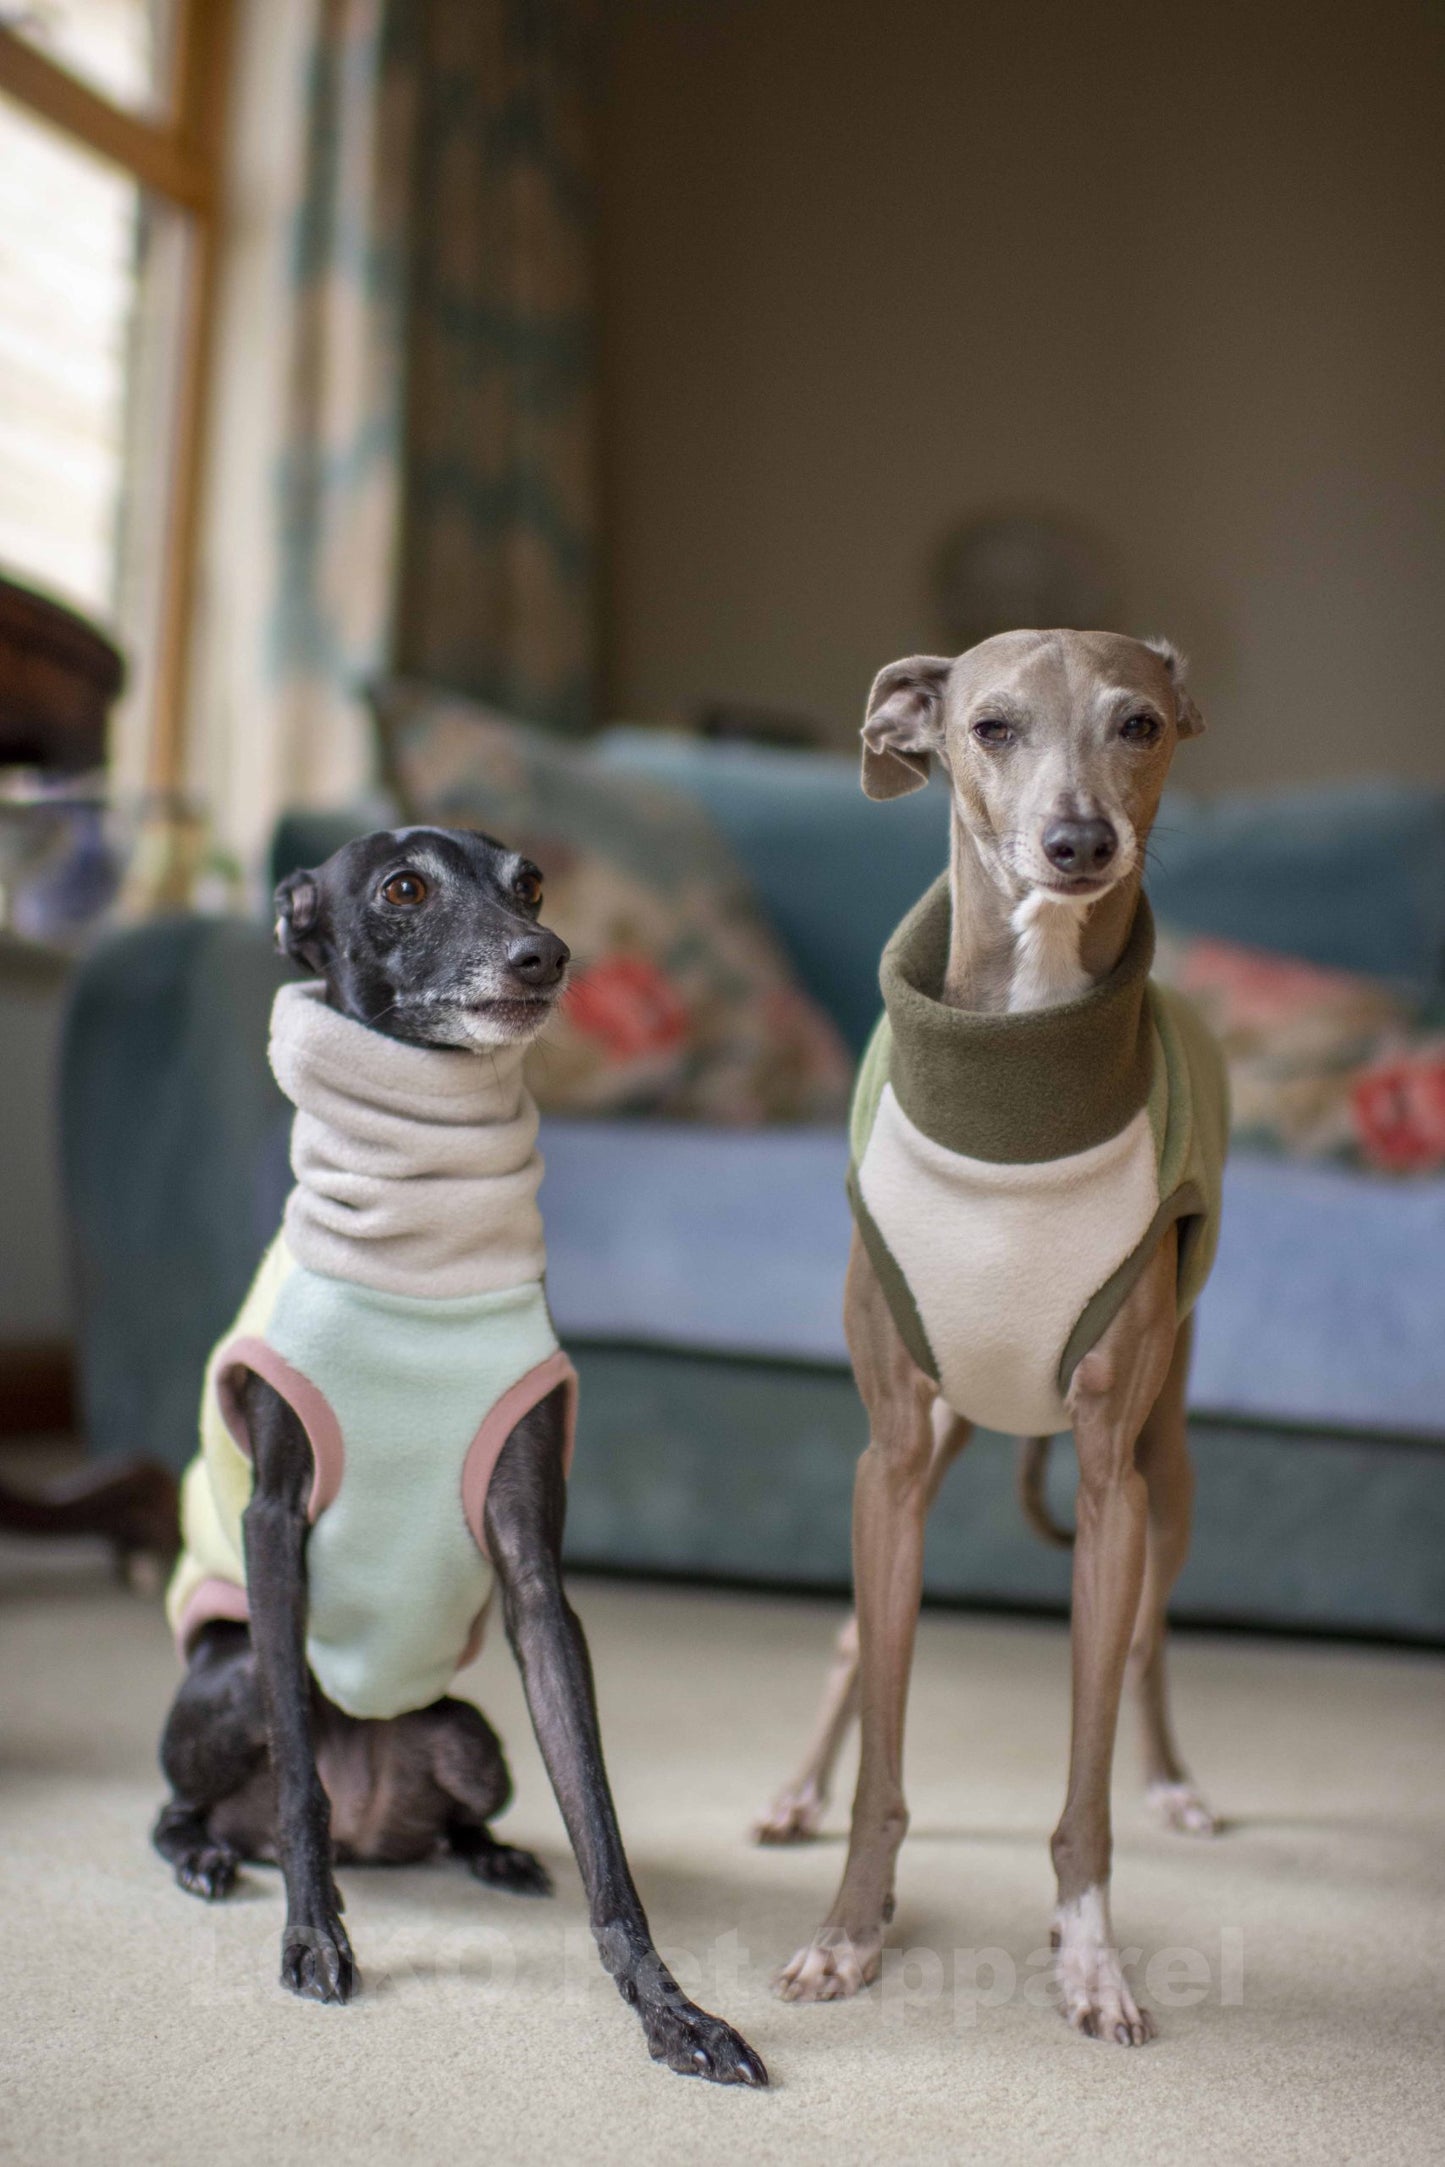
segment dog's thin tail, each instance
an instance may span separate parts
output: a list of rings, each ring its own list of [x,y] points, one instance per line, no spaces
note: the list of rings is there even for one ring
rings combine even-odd
[[[1074,1544],[1074,1531],[1053,1520],[1047,1506],[1045,1481],[1051,1438],[1047,1436],[1020,1439],[1017,1468],[1019,1500],[1028,1526],[1045,1542],[1058,1548],[1071,1549]]]

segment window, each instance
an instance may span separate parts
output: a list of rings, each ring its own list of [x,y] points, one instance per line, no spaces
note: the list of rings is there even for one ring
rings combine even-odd
[[[230,24],[229,0],[0,0],[0,569],[77,607],[114,631],[131,665],[128,781],[168,792],[179,786],[193,558],[222,150],[223,78]]]
[[[142,276],[141,190],[130,177],[76,147],[9,100],[0,102],[0,564],[104,620],[116,617],[131,333]]]
[[[18,35],[110,100],[131,110],[163,115],[168,104],[173,56],[174,11],[169,0],[25,0],[3,11]]]

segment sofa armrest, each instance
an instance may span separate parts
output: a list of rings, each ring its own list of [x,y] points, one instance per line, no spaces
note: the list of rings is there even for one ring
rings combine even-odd
[[[275,1229],[286,1187],[290,1110],[270,1073],[266,1055],[269,1007],[289,968],[273,953],[267,929],[246,922],[189,918],[151,923],[110,937],[84,960],[73,983],[61,1044],[61,1148],[77,1305],[82,1405],[90,1444],[99,1453],[143,1452],[179,1468],[193,1453],[203,1367]]]

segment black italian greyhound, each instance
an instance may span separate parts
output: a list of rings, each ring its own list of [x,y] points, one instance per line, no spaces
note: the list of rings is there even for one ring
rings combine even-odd
[[[511,1798],[511,1780],[498,1738],[476,1707],[450,1696],[384,1721],[350,1716],[322,1694],[307,1659],[309,1505],[316,1468],[311,1438],[293,1406],[263,1375],[245,1373],[238,1388],[255,1474],[243,1521],[247,1619],[214,1618],[199,1630],[162,1738],[161,1763],[173,1792],[153,1837],[181,1887],[211,1901],[228,1894],[243,1858],[278,1861],[288,1898],[280,1979],[293,1992],[323,2002],[347,2002],[359,1984],[333,1871],[334,1860],[412,1861],[445,1847],[486,1884],[521,1894],[549,1894],[548,1874],[531,1854],[498,1842],[488,1826]],[[448,1061],[534,1039],[564,987],[569,949],[538,921],[543,888],[537,868],[485,835],[415,826],[371,835],[346,845],[317,870],[293,874],[276,890],[278,948],[324,982],[326,1005],[388,1038],[451,1050]],[[767,2085],[765,2065],[730,2026],[689,2002],[660,1959],[625,1854],[603,1758],[588,1647],[562,1581],[567,1411],[561,1384],[516,1421],[497,1457],[484,1500],[484,1534],[534,1727],[581,1873],[601,1961],[642,2023],[651,2056],[675,2071],[724,2083]]]

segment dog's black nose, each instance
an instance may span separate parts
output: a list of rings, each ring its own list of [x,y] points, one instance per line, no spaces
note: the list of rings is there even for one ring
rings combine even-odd
[[[513,975],[529,987],[546,988],[553,986],[559,981],[570,959],[570,950],[558,936],[542,928],[536,928],[514,942],[507,952],[507,964]]]
[[[1058,870],[1071,876],[1091,876],[1099,874],[1109,865],[1117,850],[1117,834],[1111,823],[1103,818],[1061,819],[1051,822],[1042,835],[1042,845],[1045,855]]]

